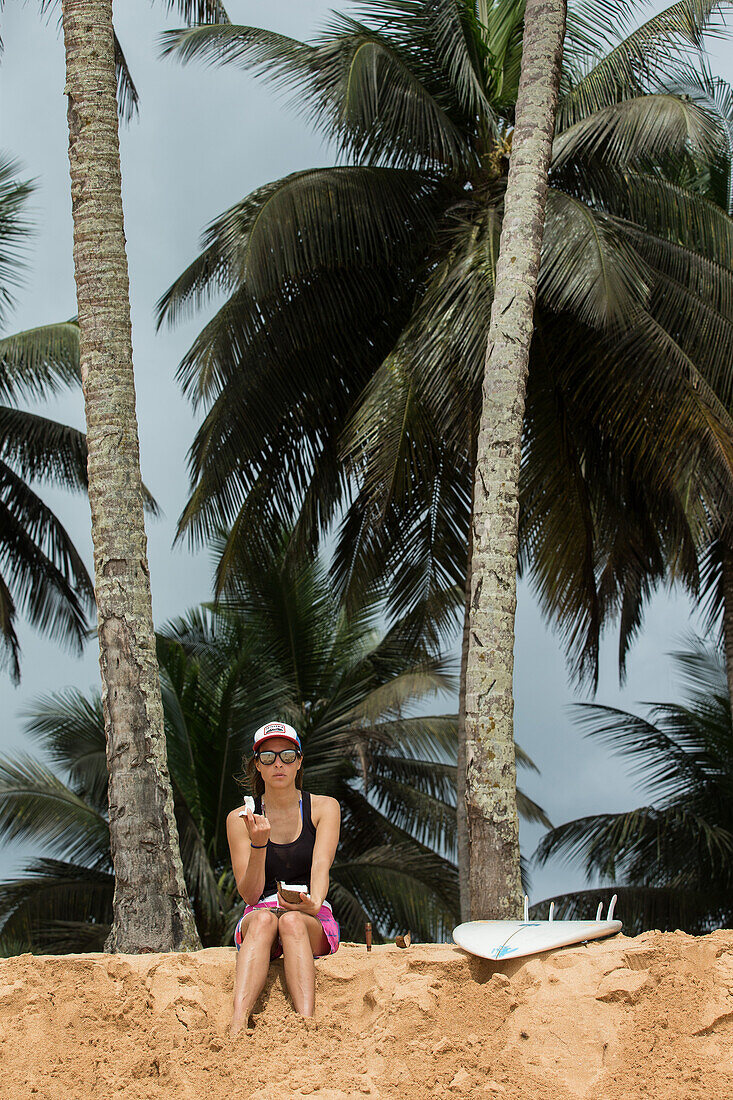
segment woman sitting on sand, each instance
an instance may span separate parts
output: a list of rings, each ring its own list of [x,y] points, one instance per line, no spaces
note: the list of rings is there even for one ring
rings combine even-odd
[[[329,882],[329,871],[335,855],[340,829],[340,806],[334,798],[310,794],[302,789],[302,751],[299,737],[291,725],[272,721],[255,732],[252,757],[245,766],[255,797],[254,811],[245,805],[229,813],[226,823],[234,876],[246,909],[235,930],[235,943],[238,950],[231,1035],[236,1035],[245,1025],[266,980],[270,960],[283,955],[286,983],[296,1009],[304,1018],[314,1015],[315,979],[314,958],[335,952],[339,944],[339,929],[326,898]],[[306,885],[310,893],[300,892],[300,900],[292,904],[278,893],[277,882]]]

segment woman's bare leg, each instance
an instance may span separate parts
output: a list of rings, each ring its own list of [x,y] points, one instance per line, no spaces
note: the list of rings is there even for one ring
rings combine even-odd
[[[303,1017],[313,1017],[315,1004],[315,976],[314,955],[327,952],[328,944],[321,924],[315,917],[294,911],[279,916],[278,929],[283,951],[285,975],[287,986],[297,1012]]]
[[[236,1036],[246,1024],[250,1013],[265,984],[270,961],[270,952],[278,931],[277,917],[266,909],[254,910],[242,921],[243,942],[238,953],[235,977],[234,1006],[229,1035]]]

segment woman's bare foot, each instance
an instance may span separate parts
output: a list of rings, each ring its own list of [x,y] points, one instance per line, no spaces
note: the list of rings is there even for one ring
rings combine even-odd
[[[235,1038],[244,1029],[249,1033],[253,1033],[254,1029],[249,1023],[250,1012],[246,1012],[243,1008],[239,1010],[235,1009],[230,1023],[229,1032],[230,1037]]]

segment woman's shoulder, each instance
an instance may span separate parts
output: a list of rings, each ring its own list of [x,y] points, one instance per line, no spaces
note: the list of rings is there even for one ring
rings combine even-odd
[[[340,816],[340,805],[337,799],[330,796],[310,794],[311,806],[311,816],[315,825],[323,817],[336,817]]]
[[[227,816],[227,823],[233,823],[245,809],[244,805],[233,808]]]

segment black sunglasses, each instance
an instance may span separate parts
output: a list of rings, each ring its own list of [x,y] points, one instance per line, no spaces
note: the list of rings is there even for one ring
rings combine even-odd
[[[273,750],[261,750],[255,754],[257,760],[264,765],[272,765],[277,757],[285,764],[292,764],[301,754],[296,748],[288,748],[286,749],[277,751]]]

